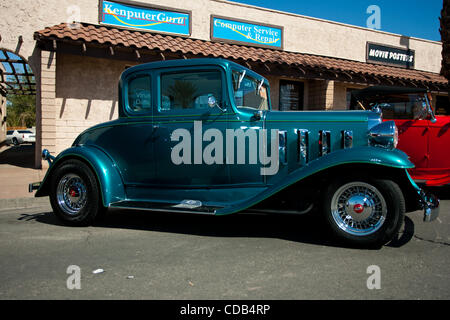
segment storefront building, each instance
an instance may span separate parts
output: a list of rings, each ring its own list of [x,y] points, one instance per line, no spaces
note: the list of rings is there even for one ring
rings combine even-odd
[[[351,90],[377,85],[427,88],[432,92],[434,105],[441,112],[450,112],[448,105],[448,82],[440,75],[442,43],[438,42],[401,36],[354,26],[221,0],[199,0],[182,2],[173,0],[142,0],[138,2],[121,0],[80,0],[75,4],[69,1],[41,0],[31,2],[9,0],[0,5],[2,18],[0,22],[0,48],[11,51],[28,62],[35,76],[37,107],[36,168],[42,165],[39,155],[42,147],[56,153],[70,146],[76,136],[89,126],[116,118],[118,96],[117,85],[120,74],[129,66],[152,61],[209,57],[219,57],[237,62],[265,76],[270,81],[272,106],[278,110],[347,110]]]

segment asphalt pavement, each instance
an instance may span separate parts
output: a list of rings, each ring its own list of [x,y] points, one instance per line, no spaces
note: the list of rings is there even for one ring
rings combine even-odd
[[[342,299],[346,300],[375,299],[450,299],[450,201],[446,190],[441,190],[441,211],[439,219],[431,223],[423,223],[421,212],[410,213],[405,220],[405,226],[398,240],[377,250],[358,249],[339,245],[326,233],[318,220],[309,216],[241,214],[221,217],[119,210],[111,211],[104,221],[82,228],[64,226],[54,216],[49,205],[42,202],[40,207],[0,210],[0,299],[226,299]]]

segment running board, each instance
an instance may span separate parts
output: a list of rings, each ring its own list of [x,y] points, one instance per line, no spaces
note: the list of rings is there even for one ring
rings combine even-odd
[[[127,200],[110,204],[110,208],[115,208],[150,211],[169,212],[191,213],[196,214],[200,214],[215,215],[216,210],[224,208],[220,206],[211,206],[203,205],[200,201],[196,200],[184,200],[176,204],[172,203],[168,203],[145,201],[133,201]]]
[[[263,209],[253,208],[245,210],[244,209],[245,212],[258,213],[277,214],[296,215],[303,215],[309,213],[314,207],[313,203],[306,209],[302,211],[294,210],[287,210],[267,209]]]

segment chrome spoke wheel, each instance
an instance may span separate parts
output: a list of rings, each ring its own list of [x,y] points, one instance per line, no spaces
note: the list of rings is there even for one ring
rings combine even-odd
[[[59,180],[56,191],[56,196],[57,202],[59,206],[66,214],[71,215],[76,215],[83,209],[86,204],[87,200],[87,188],[85,183],[78,175],[74,174],[66,174]]]
[[[380,229],[386,220],[387,210],[387,205],[383,196],[379,190],[370,184],[363,182],[351,182],[343,185],[336,190],[331,200],[331,211],[333,219],[339,228],[350,235],[359,236],[366,236],[374,233]]]

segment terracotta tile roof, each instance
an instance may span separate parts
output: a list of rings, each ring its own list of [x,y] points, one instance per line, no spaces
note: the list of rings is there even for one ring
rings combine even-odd
[[[387,66],[316,55],[275,50],[223,43],[166,35],[122,29],[91,24],[81,23],[79,28],[70,28],[68,24],[63,23],[35,32],[34,36],[36,40],[62,39],[95,43],[116,46],[121,46],[142,49],[156,50],[178,53],[239,60],[240,59],[257,62],[292,65],[300,67],[324,69],[340,73],[356,74],[393,79],[406,80],[424,84],[435,84],[441,86],[446,86],[448,82],[444,77],[436,73]]]

